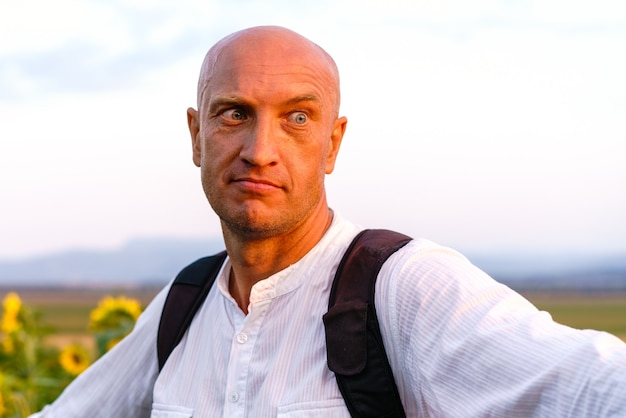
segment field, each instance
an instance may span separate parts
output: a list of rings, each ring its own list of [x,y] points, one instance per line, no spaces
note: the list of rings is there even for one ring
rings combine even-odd
[[[596,329],[609,332],[626,341],[626,293],[590,293],[585,294],[575,292],[569,293],[565,292],[551,293],[530,292],[523,295],[540,309],[549,312],[555,321],[580,329]]]
[[[90,311],[97,306],[98,301],[106,295],[122,295],[138,299],[145,307],[160,289],[155,287],[106,289],[102,288],[24,288],[18,289],[0,289],[0,298],[3,298],[7,291],[16,290],[24,302],[41,313],[41,321],[55,330],[54,334],[48,339],[48,343],[60,346],[76,341],[91,347],[93,343],[87,330]],[[536,292],[524,292],[524,296],[541,309],[550,312],[556,321],[577,328],[584,329],[588,328],[609,331],[626,341],[626,293],[610,294],[595,293],[589,294],[560,292],[556,293]]]
[[[90,312],[97,306],[99,301],[107,295],[118,296],[122,295],[139,300],[144,308],[161,289],[156,287],[128,287],[124,288],[74,287],[67,288],[57,287],[44,288],[30,287],[22,287],[24,288],[0,289],[0,300],[9,291],[16,291],[24,303],[34,309],[40,316],[40,322],[55,331],[45,340],[50,344],[60,348],[71,343],[80,343],[93,351],[95,342],[88,330]]]

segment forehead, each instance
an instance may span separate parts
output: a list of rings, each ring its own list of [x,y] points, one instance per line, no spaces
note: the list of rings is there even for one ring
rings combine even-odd
[[[248,63],[242,65],[224,67],[213,76],[207,83],[205,95],[209,98],[218,95],[235,95],[261,102],[269,102],[283,99],[288,100],[291,96],[308,95],[315,96],[322,100],[332,100],[332,93],[328,79],[319,73],[314,72],[305,66],[287,65],[255,66]]]
[[[316,45],[298,40],[286,40],[263,38],[245,38],[234,40],[207,57],[208,62],[204,69],[206,73],[204,86],[201,86],[205,102],[215,95],[228,95],[249,96],[256,100],[270,100],[285,95],[314,95],[331,105],[337,100],[338,86],[336,71],[333,61]]]

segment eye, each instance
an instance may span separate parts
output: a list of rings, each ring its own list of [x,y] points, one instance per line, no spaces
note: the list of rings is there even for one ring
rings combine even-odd
[[[237,121],[241,121],[246,119],[246,116],[244,112],[243,112],[239,109],[229,109],[222,113],[223,117],[227,119]]]
[[[290,114],[288,120],[289,118],[289,121],[300,125],[305,124],[308,120],[308,118],[306,114],[302,112],[295,112],[291,114]]]

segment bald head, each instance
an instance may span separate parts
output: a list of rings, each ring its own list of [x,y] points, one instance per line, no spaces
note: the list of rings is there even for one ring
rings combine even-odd
[[[326,87],[327,98],[333,105],[332,114],[337,117],[339,109],[340,97],[339,76],[337,67],[331,56],[319,46],[301,35],[286,28],[274,26],[263,26],[245,29],[229,35],[218,42],[209,50],[203,62],[199,78],[197,96],[198,108],[201,108],[208,90],[217,73],[248,62],[252,65],[271,67],[275,62],[290,63],[296,72],[298,66],[304,66],[313,70],[320,78]]]

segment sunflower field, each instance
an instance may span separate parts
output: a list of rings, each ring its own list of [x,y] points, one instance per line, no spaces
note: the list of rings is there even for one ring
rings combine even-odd
[[[105,296],[90,313],[89,330],[95,341],[95,351],[76,343],[72,343],[60,348],[44,343],[44,338],[55,331],[50,327],[43,325],[38,313],[23,303],[19,295],[14,292],[9,292],[2,301],[2,315],[0,325],[0,417],[25,417],[39,410],[56,399],[65,387],[94,361],[105,353],[131,331],[142,310],[141,304],[137,300],[121,296]]]

